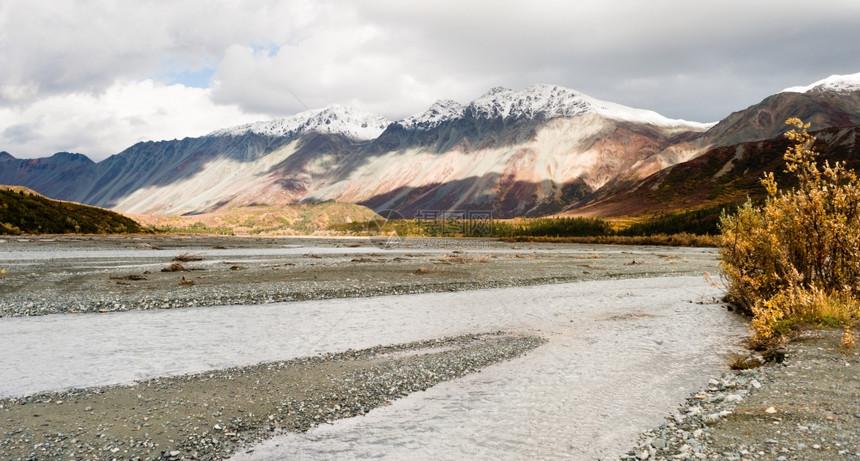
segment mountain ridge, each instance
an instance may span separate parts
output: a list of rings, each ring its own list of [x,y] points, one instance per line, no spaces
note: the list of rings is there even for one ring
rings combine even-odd
[[[583,200],[598,199],[639,180],[700,156],[714,147],[772,138],[784,131],[783,121],[790,116],[808,117],[816,129],[837,125],[860,124],[860,92],[853,89],[854,76],[844,79],[828,77],[803,92],[781,91],[712,125],[665,118],[657,113],[602,101],[558,85],[534,85],[518,91],[497,87],[466,104],[440,99],[423,112],[395,121],[343,105],[333,105],[285,118],[217,130],[205,136],[180,140],[140,142],[96,164],[72,155],[22,161],[1,154],[0,183],[18,181],[50,196],[136,213],[193,214],[256,204],[274,205],[334,200],[402,211],[408,218],[424,210],[478,209],[492,211],[496,217],[536,216],[564,211]]]

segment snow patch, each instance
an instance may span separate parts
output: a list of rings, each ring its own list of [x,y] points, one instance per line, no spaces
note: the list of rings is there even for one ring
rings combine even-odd
[[[528,119],[541,118],[545,119],[560,118],[568,118],[588,113],[595,113],[611,119],[643,123],[666,127],[704,130],[714,125],[690,121],[670,119],[652,111],[633,108],[597,99],[571,89],[555,85],[540,84],[531,86],[521,91],[517,91],[501,87],[495,87],[477,99],[464,106],[451,100],[438,101],[426,111],[407,118],[397,123],[408,129],[428,130],[438,126],[446,121],[469,116],[476,118]]]
[[[716,124],[667,118],[653,111],[633,108],[619,104],[600,100],[571,89],[555,85],[540,84],[518,91],[496,86],[480,97],[465,105],[452,100],[439,100],[425,111],[406,118],[395,123],[408,130],[430,130],[448,121],[467,117],[491,119],[498,118],[515,120],[540,118],[545,119],[568,118],[588,113],[595,113],[611,119],[648,124],[664,127],[704,131]],[[304,133],[313,132],[342,134],[357,140],[368,140],[376,138],[392,123],[380,115],[363,112],[351,107],[335,104],[321,109],[310,110],[282,119],[252,123],[211,132],[208,136],[236,136],[252,133],[270,136],[297,137]]]
[[[288,137],[296,137],[304,133],[313,132],[337,134],[342,134],[356,140],[367,140],[377,138],[388,126],[391,122],[382,116],[361,111],[352,107],[336,104],[320,109],[309,110],[289,117],[271,121],[257,122],[219,130],[212,132],[207,136],[237,136],[252,133],[269,136]]]
[[[428,130],[436,127],[446,121],[456,119],[462,117],[466,106],[452,100],[438,100],[431,107],[424,112],[408,117],[396,123],[407,129],[420,130]]]
[[[806,93],[813,90],[822,91],[830,91],[843,93],[846,92],[860,91],[860,73],[848,75],[834,75],[818,81],[806,86],[798,86],[787,88],[781,91],[783,93],[793,92],[794,93]]]

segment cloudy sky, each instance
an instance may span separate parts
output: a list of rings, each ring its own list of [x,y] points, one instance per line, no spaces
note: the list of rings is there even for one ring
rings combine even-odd
[[[669,117],[714,122],[788,86],[808,84],[833,74],[860,73],[860,3],[856,0],[775,1],[607,0],[518,1],[450,0],[419,1],[389,0],[344,1],[256,0],[145,1],[1,0],[0,5],[0,148],[20,158],[47,156],[58,151],[81,152],[98,161],[139,141],[199,136],[216,129],[247,122],[282,117],[336,102],[397,119],[422,111],[439,98],[469,102],[496,85],[519,89],[537,83],[560,84],[604,100],[657,111]]]

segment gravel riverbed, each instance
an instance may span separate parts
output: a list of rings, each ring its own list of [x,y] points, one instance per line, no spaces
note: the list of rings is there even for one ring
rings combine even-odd
[[[408,239],[395,249],[377,249],[369,239],[248,238],[230,237],[99,237],[61,236],[53,237],[20,237],[0,239],[0,267],[7,269],[6,277],[0,280],[0,317],[178,308],[219,305],[247,305],[289,301],[361,297],[537,285],[578,281],[655,276],[696,275],[716,271],[715,249],[532,243],[507,243],[491,240],[443,239]],[[182,269],[164,272],[176,262]]]
[[[395,250],[378,249],[365,239],[312,239],[193,237],[60,237],[0,238],[0,267],[7,271],[0,283],[0,317],[175,308],[228,304],[259,304],[281,301],[375,296],[609,279],[695,275],[717,271],[715,250],[601,245],[542,244],[460,240],[409,241]],[[518,356],[542,344],[542,338],[496,333],[467,335],[167,378],[148,379],[131,385],[81,389],[0,400],[0,459],[222,459],[238,450],[251,450],[254,442],[283,431],[303,431],[315,425],[361,414],[399,397]],[[808,333],[786,347],[785,361],[742,372],[725,372],[681,404],[662,426],[644,432],[638,444],[618,459],[811,460],[860,459],[860,357],[857,350],[839,347],[839,332]],[[181,263],[184,271],[162,272],[180,256],[200,256]]]
[[[542,338],[499,333],[444,338],[340,353],[176,377],[151,379],[130,385],[85,389],[0,400],[1,435],[0,458],[14,460],[71,459],[130,459],[134,460],[177,459],[215,460],[225,458],[237,450],[283,431],[304,431],[316,425],[363,414],[394,399],[479,370],[491,364],[517,357],[543,344]]]

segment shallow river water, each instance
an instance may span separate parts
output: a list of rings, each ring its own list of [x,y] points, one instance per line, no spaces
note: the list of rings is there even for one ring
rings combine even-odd
[[[143,378],[186,373],[450,335],[501,330],[543,335],[550,342],[518,360],[492,366],[478,373],[409,396],[365,415],[316,428],[305,434],[282,436],[238,454],[235,459],[305,459],[384,458],[388,459],[545,458],[592,459],[617,455],[632,444],[637,432],[655,425],[691,392],[725,368],[724,352],[736,348],[746,329],[738,319],[712,300],[721,294],[700,277],[665,277],[369,298],[87,315],[60,315],[1,319],[0,396],[12,396],[65,388],[124,383]]]

